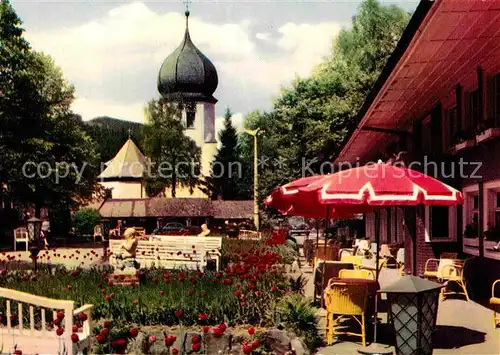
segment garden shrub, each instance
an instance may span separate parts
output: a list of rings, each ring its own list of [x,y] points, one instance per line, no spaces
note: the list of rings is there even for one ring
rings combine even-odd
[[[90,208],[84,208],[75,212],[72,218],[72,224],[78,232],[80,234],[84,234],[88,235],[93,233],[95,225],[100,224],[100,215],[98,210]]]
[[[302,297],[298,294],[289,294],[280,299],[277,303],[275,311],[275,321],[277,326],[281,326],[288,330],[292,331],[298,336],[302,338],[305,344],[309,349],[313,350],[321,345],[321,338],[319,334],[317,314],[316,316],[317,309],[311,305],[310,301]]]

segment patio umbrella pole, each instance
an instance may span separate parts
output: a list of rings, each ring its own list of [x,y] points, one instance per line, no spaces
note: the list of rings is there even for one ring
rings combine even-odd
[[[324,242],[324,254],[326,257],[326,253],[327,247],[326,249],[327,236],[327,232],[329,225],[329,205],[327,205],[326,210],[326,218],[325,225]]]
[[[380,221],[379,216],[380,218],[379,211],[375,212],[375,232],[376,254],[375,266],[376,270],[376,280],[378,283],[379,275],[379,257],[380,257],[379,253],[380,249],[379,243],[380,239]],[[374,324],[374,343],[378,342],[377,341],[377,324],[378,318],[377,320],[378,314],[378,294],[375,294],[374,300],[375,302],[375,306],[374,313],[375,311]]]
[[[316,229],[317,233],[316,238],[316,249],[319,243],[319,219],[316,219]]]

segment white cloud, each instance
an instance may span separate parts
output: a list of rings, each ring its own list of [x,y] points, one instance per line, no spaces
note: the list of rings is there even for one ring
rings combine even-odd
[[[104,115],[137,121],[143,121],[143,106],[150,97],[144,98],[145,94],[156,95],[155,81],[157,73],[164,58],[178,46],[183,38],[185,19],[182,13],[156,13],[140,2],[119,6],[109,11],[106,16],[80,26],[59,28],[43,31],[27,32],[26,36],[36,50],[42,50],[51,55],[63,70],[68,80],[75,84],[78,99],[74,103],[74,110],[86,119]],[[308,75],[313,67],[330,51],[331,41],[341,28],[337,23],[301,24],[288,23],[279,28],[276,34],[264,33],[253,34],[250,21],[220,24],[207,23],[195,15],[189,17],[190,34],[195,44],[216,64],[220,80],[224,79],[225,93],[219,89],[215,95],[222,101],[239,112],[240,108],[232,106],[231,97],[235,90],[240,94],[260,92],[271,95],[277,93],[280,86],[292,80],[297,75]],[[259,47],[265,42],[267,46],[274,44],[276,48],[271,54]],[[252,97],[247,101],[252,102]]]
[[[260,40],[268,42],[270,38],[270,34],[268,33],[258,33],[255,35],[255,39],[256,38]]]
[[[130,121],[144,123],[144,103],[121,103],[113,101],[105,100],[82,98],[77,97],[73,104],[73,108],[74,112],[82,114],[84,119],[89,119],[101,116],[108,116]]]

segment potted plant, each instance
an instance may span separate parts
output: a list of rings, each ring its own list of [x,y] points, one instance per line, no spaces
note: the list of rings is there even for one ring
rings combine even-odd
[[[478,143],[487,141],[496,137],[500,137],[500,128],[495,127],[495,120],[492,118],[488,118],[488,119],[478,125],[478,128],[476,138],[476,142]]]
[[[488,227],[484,234],[485,239],[484,242],[484,256],[500,260],[500,227],[494,226],[488,223]]]
[[[456,153],[461,150],[474,146],[476,142],[475,139],[476,137],[471,133],[465,131],[461,131],[454,137],[455,144],[453,148],[453,152]]]
[[[479,255],[479,246],[478,223],[474,221],[473,223],[467,224],[463,233],[463,248],[464,252],[475,255]]]

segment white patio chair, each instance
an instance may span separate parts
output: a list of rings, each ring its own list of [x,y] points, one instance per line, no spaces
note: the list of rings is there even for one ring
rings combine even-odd
[[[24,227],[20,227],[15,229],[14,230],[14,251],[17,251],[17,243],[25,243],[26,247],[26,251],[28,251],[29,240],[29,236],[26,228]]]

